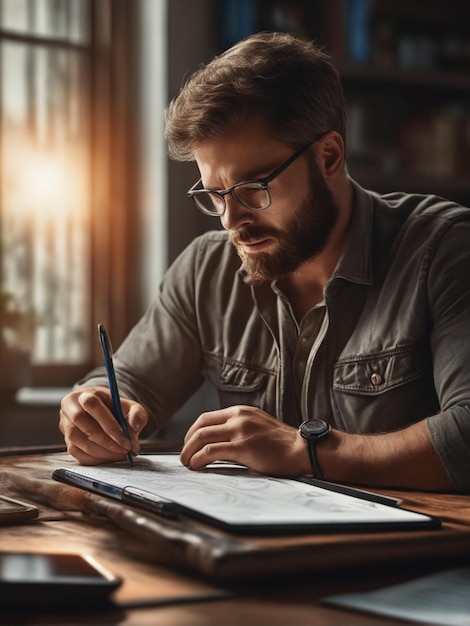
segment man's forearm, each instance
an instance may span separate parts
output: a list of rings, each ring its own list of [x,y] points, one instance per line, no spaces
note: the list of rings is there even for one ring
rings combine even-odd
[[[450,490],[454,488],[440,460],[433,447],[423,420],[404,429],[392,433],[359,435],[345,433],[335,430],[317,448],[318,458],[326,480],[384,487],[408,488],[422,490]]]

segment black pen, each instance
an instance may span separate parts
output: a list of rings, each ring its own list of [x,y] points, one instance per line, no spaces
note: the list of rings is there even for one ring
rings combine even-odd
[[[349,496],[375,503],[396,507],[402,502],[402,498],[396,498],[373,492],[366,491],[362,489],[351,487],[341,484],[308,477],[299,477],[297,480],[304,483],[320,487],[327,490]]]
[[[114,417],[115,417],[128,439],[131,440],[126,421],[123,414],[116,378],[113,363],[111,346],[107,332],[102,324],[98,324],[98,332],[103,355],[106,372],[112,400]],[[126,455],[130,465],[134,466],[132,453],[129,451]]]

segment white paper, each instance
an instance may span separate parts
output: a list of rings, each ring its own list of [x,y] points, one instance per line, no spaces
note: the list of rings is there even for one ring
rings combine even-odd
[[[363,611],[384,616],[409,620],[430,625],[443,626],[470,626],[470,567],[465,567],[448,570],[400,584],[391,586],[371,592],[346,594],[324,598],[324,602],[345,608]]]
[[[66,468],[82,475],[120,487],[136,487],[173,501],[205,515],[209,515],[229,524],[251,524],[258,525],[360,523],[402,522],[422,521],[425,516],[398,508],[359,499],[293,480],[274,478],[255,473],[243,467],[232,464],[213,464],[204,470],[192,471],[182,465],[178,455],[150,455],[136,458],[134,467],[119,463],[106,466],[83,467],[77,466]]]

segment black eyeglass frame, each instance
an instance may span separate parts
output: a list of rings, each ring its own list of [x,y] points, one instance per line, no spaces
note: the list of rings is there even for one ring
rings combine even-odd
[[[312,146],[314,142],[303,146],[290,157],[282,164],[266,177],[260,179],[246,180],[238,183],[224,190],[217,190],[208,188],[196,189],[197,185],[201,183],[201,178],[190,188],[187,194],[194,202],[199,210],[205,214],[216,217],[221,217],[225,213],[226,207],[225,196],[229,194],[234,198],[234,200],[249,210],[258,211],[265,210],[271,206],[272,202],[272,198],[267,185],[278,176],[303,154],[306,150]],[[252,207],[236,195],[235,191],[239,186],[251,185],[257,185],[266,192],[268,199],[268,204],[260,208]],[[223,201],[223,210],[220,212],[213,212],[207,209],[197,201],[197,194],[210,193],[220,197]]]

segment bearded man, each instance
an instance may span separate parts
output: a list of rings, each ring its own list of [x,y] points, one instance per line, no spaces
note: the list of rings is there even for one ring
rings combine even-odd
[[[115,355],[115,368],[130,433],[129,442],[115,420],[103,370],[92,371],[62,402],[60,426],[70,453],[84,464],[109,462],[140,451],[139,439],[166,423],[206,378],[217,388],[221,408],[201,414],[189,428],[181,452],[182,463],[195,470],[216,460],[237,461],[259,472],[280,476],[312,475],[332,481],[427,490],[470,491],[470,250],[470,210],[442,198],[401,193],[381,195],[364,189],[348,175],[346,164],[346,113],[339,75],[327,56],[310,41],[279,33],[258,33],[239,43],[193,74],[166,112],[166,136],[172,158],[196,161],[201,176],[188,192],[198,209],[220,221],[223,229],[201,235],[184,251],[167,272],[153,305],[130,333]]]

